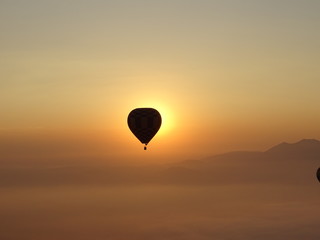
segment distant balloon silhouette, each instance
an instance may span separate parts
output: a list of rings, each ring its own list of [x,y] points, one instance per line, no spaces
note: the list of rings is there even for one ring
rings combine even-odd
[[[320,181],[320,168],[318,168],[317,172],[317,176],[319,183]]]
[[[127,122],[130,129],[135,136],[139,139],[141,143],[145,144],[144,149],[145,151],[147,145],[155,135],[158,131],[160,128],[162,120],[161,117],[160,113],[155,109],[151,108],[138,108],[131,111],[128,116]]]

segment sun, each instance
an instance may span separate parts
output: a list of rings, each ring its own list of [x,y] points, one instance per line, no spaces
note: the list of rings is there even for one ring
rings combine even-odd
[[[173,111],[171,111],[171,109],[163,105],[159,104],[155,104],[154,103],[153,108],[157,109],[161,116],[162,120],[161,128],[159,130],[158,135],[161,136],[169,134],[173,129],[175,124],[174,115]]]

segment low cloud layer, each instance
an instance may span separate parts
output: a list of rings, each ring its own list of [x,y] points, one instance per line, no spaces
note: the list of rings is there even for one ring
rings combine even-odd
[[[149,239],[154,240],[167,239],[171,240],[190,239],[234,239],[238,240],[269,239],[284,239],[297,240],[306,239],[315,240],[319,238],[318,217],[320,213],[318,189],[317,185],[307,187],[267,185],[253,185],[226,185],[206,187],[159,186],[155,185],[130,187],[71,187],[16,189],[2,191],[1,206],[1,239],[28,240],[59,239],[63,240],[78,239],[84,240],[95,239]]]

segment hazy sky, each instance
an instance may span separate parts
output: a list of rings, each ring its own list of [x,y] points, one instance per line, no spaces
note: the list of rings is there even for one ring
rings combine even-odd
[[[320,138],[320,67],[320,1],[302,0],[253,1],[165,0],[160,1],[124,0],[117,1],[95,0],[86,1],[50,0],[0,0],[0,62],[0,141],[7,144],[2,150],[2,156],[14,158],[15,154],[34,156],[80,156],[141,158],[146,159],[151,156],[198,158],[220,152],[239,149],[262,150],[283,141],[296,141],[302,138]],[[158,109],[164,118],[162,129],[150,144],[148,155],[142,150],[143,146],[133,137],[126,124],[128,112],[137,107],[153,107]]]

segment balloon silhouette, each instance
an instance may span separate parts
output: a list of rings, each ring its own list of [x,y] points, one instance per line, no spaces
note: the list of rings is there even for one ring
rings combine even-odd
[[[151,108],[138,108],[131,111],[128,116],[127,122],[130,129],[133,134],[139,139],[141,143],[145,144],[144,149],[145,151],[147,145],[155,135],[158,131],[160,128],[162,120],[161,117],[160,113],[155,109]]]
[[[320,181],[320,168],[318,168],[317,172],[317,176],[319,183]]]

